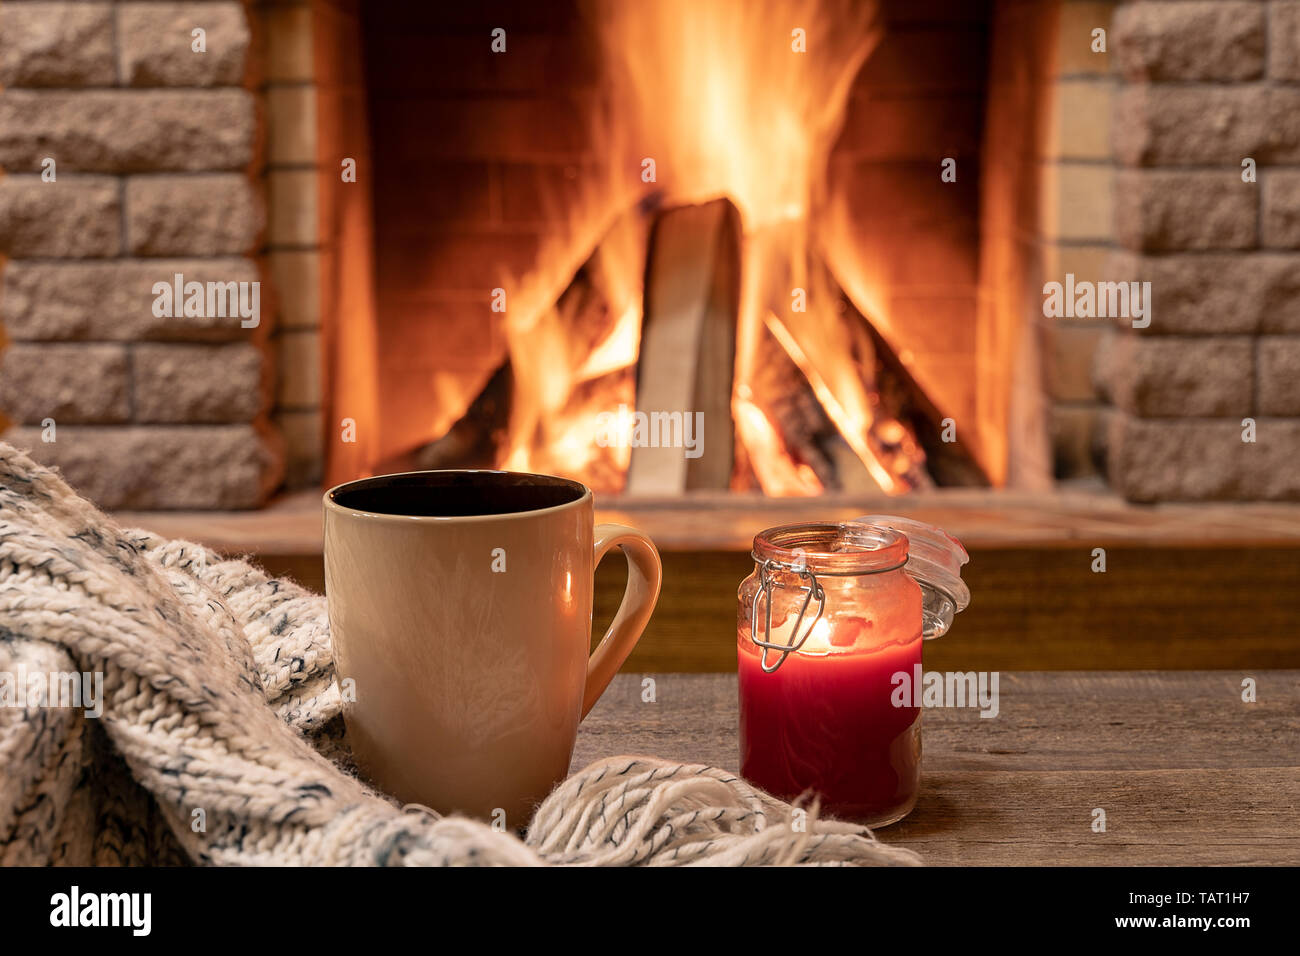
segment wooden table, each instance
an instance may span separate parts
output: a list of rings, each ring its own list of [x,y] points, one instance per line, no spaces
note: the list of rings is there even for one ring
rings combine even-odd
[[[976,710],[933,709],[924,713],[923,790],[914,812],[902,822],[879,831],[881,840],[913,848],[930,864],[1001,865],[1175,865],[1300,864],[1300,670],[1202,671],[1022,672],[1000,674],[1000,714],[983,720]],[[735,674],[621,674],[581,726],[573,768],[616,754],[643,754],[738,769]],[[1257,702],[1242,702],[1242,679],[1255,678]],[[1105,809],[1105,832],[1093,831],[1094,808]],[[655,702],[643,702],[643,679],[653,678]]]

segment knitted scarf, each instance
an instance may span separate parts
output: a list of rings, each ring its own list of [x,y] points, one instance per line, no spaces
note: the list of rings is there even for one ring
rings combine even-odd
[[[541,804],[523,838],[470,819],[401,806],[360,781],[350,763],[332,662],[325,598],[192,543],[119,528],[52,472],[0,441],[0,864],[444,865],[450,864],[725,865],[810,863],[895,865],[918,863],[914,853],[880,844],[862,827],[818,819],[815,806],[802,813],[722,770],[631,756],[603,759],[565,781]]]

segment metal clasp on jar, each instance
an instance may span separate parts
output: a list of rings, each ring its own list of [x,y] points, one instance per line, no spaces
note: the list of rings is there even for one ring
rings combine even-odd
[[[769,558],[759,565],[760,585],[754,595],[751,611],[750,628],[750,640],[762,650],[760,665],[764,673],[772,673],[779,668],[789,654],[798,651],[808,639],[813,629],[823,616],[826,604],[826,595],[814,572],[803,563],[784,563]],[[772,588],[786,586],[774,580],[772,571],[780,571],[797,575],[809,583],[800,585],[800,589],[805,595],[788,644],[779,644],[771,641],[772,615]],[[818,606],[816,615],[800,636],[800,628],[813,599],[817,598]],[[760,597],[766,597],[766,603],[762,641],[757,636],[759,614],[758,610]],[[778,651],[780,656],[770,665],[767,658],[769,650]]]

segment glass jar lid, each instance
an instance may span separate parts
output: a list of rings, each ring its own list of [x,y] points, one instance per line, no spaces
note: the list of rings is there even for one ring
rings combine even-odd
[[[892,529],[905,535],[909,544],[906,571],[921,587],[923,594],[924,635],[927,640],[941,636],[951,627],[954,616],[968,606],[970,601],[970,590],[961,578],[961,567],[969,561],[968,553],[959,541],[936,526],[905,517],[888,515],[866,515],[854,520],[859,523],[877,528]]]

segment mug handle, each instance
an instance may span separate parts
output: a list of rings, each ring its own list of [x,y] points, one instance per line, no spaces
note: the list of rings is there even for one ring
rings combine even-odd
[[[640,637],[654,610],[661,587],[662,567],[658,552],[650,538],[640,531],[617,524],[599,524],[594,529],[594,568],[613,547],[620,547],[626,555],[628,567],[628,579],[623,599],[613,620],[589,660],[581,715],[584,719],[624,662]]]

